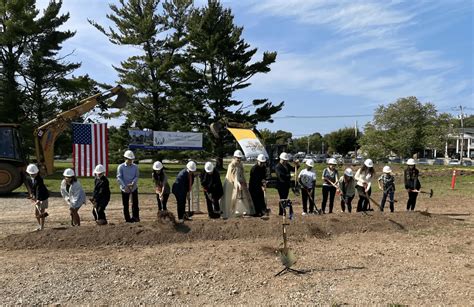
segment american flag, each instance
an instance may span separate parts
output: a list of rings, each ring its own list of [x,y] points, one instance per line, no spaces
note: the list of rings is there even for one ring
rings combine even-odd
[[[72,123],[73,137],[73,165],[76,176],[93,176],[93,170],[97,164],[102,164],[106,169],[106,176],[108,173],[108,133],[107,124],[86,124]]]

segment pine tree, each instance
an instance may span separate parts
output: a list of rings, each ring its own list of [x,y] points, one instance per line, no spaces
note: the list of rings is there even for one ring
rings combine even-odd
[[[0,122],[19,122],[21,114],[21,106],[23,105],[24,97],[18,82],[19,73],[21,70],[21,61],[28,43],[37,32],[37,26],[34,20],[38,13],[35,7],[35,0],[0,0],[0,111]]]
[[[114,22],[115,28],[107,30],[92,20],[88,21],[108,37],[113,44],[120,45],[125,45],[137,47],[141,50],[141,54],[130,57],[121,63],[120,67],[113,67],[118,71],[121,83],[129,86],[133,98],[128,105],[128,119],[139,128],[149,128],[155,130],[165,130],[169,128],[169,99],[171,87],[173,80],[173,71],[182,60],[180,51],[185,43],[185,22],[191,8],[192,0],[180,0],[166,1],[160,6],[160,0],[131,0],[127,2],[120,0],[120,5],[110,5],[113,14],[108,14],[107,18]]]
[[[59,31],[58,28],[64,24],[69,18],[69,14],[58,15],[62,5],[62,1],[55,2],[51,1],[48,6],[44,11],[42,16],[35,21],[37,28],[37,33],[29,42],[26,47],[26,54],[25,66],[21,72],[23,79],[22,85],[24,88],[26,96],[26,100],[23,105],[23,109],[28,118],[37,126],[52,118],[57,112],[60,106],[61,102],[52,98],[58,95],[63,90],[67,92],[77,91],[85,86],[78,83],[84,78],[71,79],[67,76],[80,67],[81,63],[71,63],[66,61],[67,56],[60,56],[61,45],[68,39],[74,36],[76,32],[68,31]]]
[[[282,109],[284,102],[274,105],[266,99],[254,99],[250,105],[246,105],[241,101],[234,99],[235,91],[251,86],[249,81],[256,73],[266,73],[270,71],[270,65],[275,62],[277,52],[264,52],[263,56],[261,61],[252,62],[252,58],[258,52],[256,48],[251,48],[242,37],[243,27],[234,26],[233,16],[230,9],[224,9],[218,1],[209,0],[207,6],[194,11],[188,22],[188,42],[186,57],[187,61],[181,66],[180,78],[181,84],[180,89],[175,91],[174,106],[177,110],[176,114],[185,115],[190,127],[208,133],[210,124],[216,122],[245,122],[252,126],[262,121],[272,121],[271,116]],[[222,140],[207,133],[213,144],[212,149],[219,159],[223,157],[225,150]]]

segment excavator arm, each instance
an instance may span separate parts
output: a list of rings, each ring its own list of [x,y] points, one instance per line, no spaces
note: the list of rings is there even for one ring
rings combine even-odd
[[[49,175],[54,172],[54,145],[57,138],[66,128],[68,128],[71,122],[91,110],[100,102],[117,95],[117,99],[115,101],[110,107],[117,108],[122,108],[125,106],[127,98],[125,90],[119,85],[106,91],[81,100],[79,104],[75,107],[59,114],[53,119],[34,130],[35,147],[38,164],[42,174]]]

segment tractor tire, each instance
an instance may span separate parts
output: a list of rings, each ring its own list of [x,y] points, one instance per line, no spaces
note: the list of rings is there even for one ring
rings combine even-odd
[[[21,179],[21,175],[19,169],[12,165],[7,163],[0,163],[0,194],[7,194],[11,192],[17,188],[22,184]]]

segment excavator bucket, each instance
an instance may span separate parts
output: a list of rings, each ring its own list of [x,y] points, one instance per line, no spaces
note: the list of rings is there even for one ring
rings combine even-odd
[[[127,102],[128,98],[128,97],[125,91],[124,90],[120,90],[122,91],[118,92],[117,97],[114,102],[111,106],[113,108],[124,108]]]

